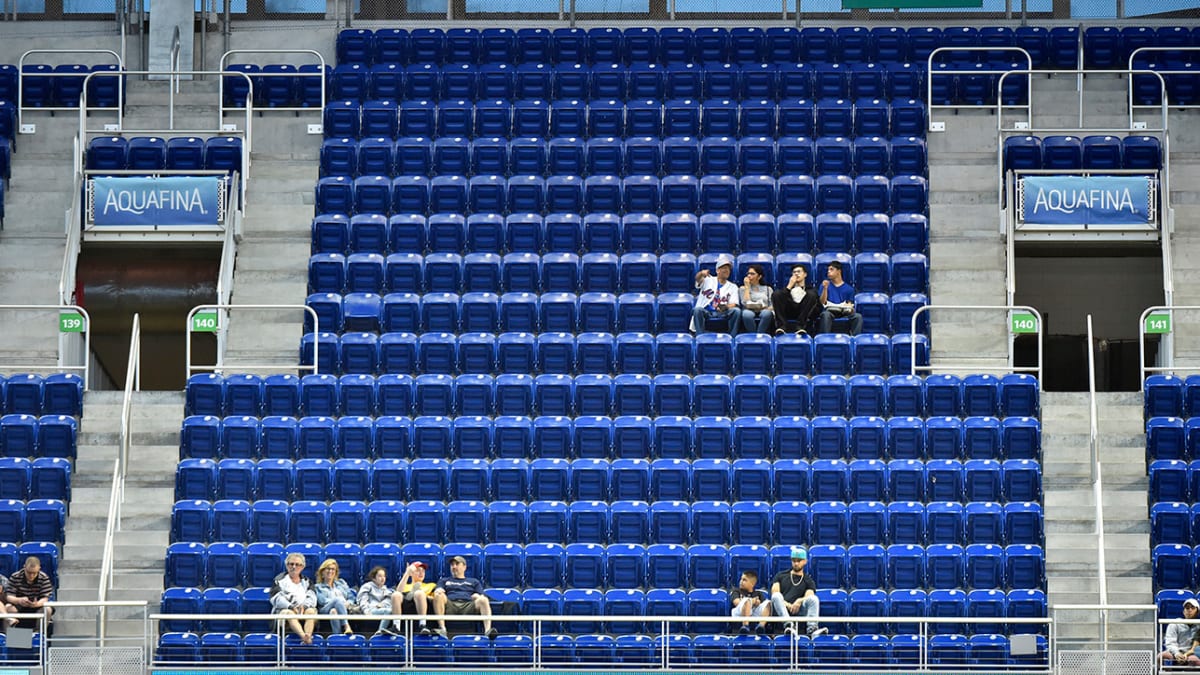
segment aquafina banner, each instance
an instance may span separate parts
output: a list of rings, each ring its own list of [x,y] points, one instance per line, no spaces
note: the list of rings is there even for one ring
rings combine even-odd
[[[93,177],[93,223],[98,226],[160,226],[183,225],[219,225],[218,196],[224,180],[218,176],[172,176],[154,177],[139,176],[135,177]]]

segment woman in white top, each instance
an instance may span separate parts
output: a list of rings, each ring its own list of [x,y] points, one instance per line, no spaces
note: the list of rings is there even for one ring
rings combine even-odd
[[[756,263],[749,266],[740,291],[741,297],[741,318],[743,332],[768,334],[773,330],[775,317],[772,305],[772,287],[762,283],[764,277],[762,267]]]
[[[357,598],[358,604],[363,614],[368,615],[386,615],[394,613],[391,597],[393,592],[387,585],[387,573],[385,568],[377,565],[368,572],[368,581],[360,587]],[[396,634],[390,628],[391,621],[387,619],[382,619],[376,634]]]

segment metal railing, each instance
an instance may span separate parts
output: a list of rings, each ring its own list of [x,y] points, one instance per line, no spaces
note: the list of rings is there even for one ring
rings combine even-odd
[[[920,372],[931,372],[935,369],[968,370],[979,372],[1033,372],[1037,375],[1039,390],[1042,386],[1043,374],[1043,347],[1044,325],[1040,312],[1031,306],[1017,305],[934,305],[930,304],[917,308],[910,320],[910,334],[913,338],[910,347],[910,374],[916,375]],[[917,355],[917,340],[919,321],[922,314],[931,313],[934,309],[957,311],[1006,311],[1008,320],[1007,359],[1005,366],[985,366],[974,363],[946,363],[934,364],[930,349],[930,365],[918,366]],[[1015,365],[1013,343],[1017,333],[1012,330],[1017,311],[1032,315],[1034,326],[1022,326],[1025,331],[1037,334],[1037,360],[1035,366],[1019,366]]]
[[[124,129],[124,108],[118,108],[117,129],[108,128],[90,129],[87,124],[89,111],[103,109],[90,107],[87,103],[87,85],[94,76],[112,76],[112,73],[100,72],[89,73],[84,79],[84,85],[79,108],[79,143],[85,149],[91,135],[119,135],[123,136],[146,135],[201,135],[242,137],[242,190],[246,190],[246,182],[249,174],[252,144],[253,96],[253,80],[244,73],[197,70],[183,70],[161,71],[140,70],[136,71],[123,71],[122,75],[168,75],[168,125],[166,129]],[[228,108],[228,110],[243,112],[243,130],[236,129],[236,125],[225,126],[224,117],[227,110],[223,101],[219,102],[217,118],[213,127],[205,129],[174,129],[175,98],[173,85],[174,78],[183,75],[211,75],[242,76],[249,86],[245,108]],[[122,77],[120,87],[125,85]]]
[[[1130,71],[1135,70],[1134,64],[1138,56],[1145,53],[1164,52],[1181,52],[1190,54],[1195,58],[1200,58],[1200,47],[1139,47],[1131,52],[1128,61],[1128,67]],[[1136,104],[1134,98],[1134,80],[1131,76],[1129,80],[1128,92],[1130,108],[1155,108],[1161,104]],[[1183,75],[1195,77],[1200,77],[1200,71],[1192,70],[1167,70],[1153,69],[1152,71],[1166,76],[1175,75]],[[1164,82],[1164,89],[1159,93],[1163,104],[1168,103]],[[1197,107],[1194,103],[1193,105],[1182,105],[1170,106],[1185,109]]]
[[[240,238],[240,232],[242,220],[242,213],[240,207],[228,211],[233,222],[226,224],[216,288],[217,304],[222,305],[231,305],[233,288],[233,280],[236,257],[237,243]]]
[[[76,54],[111,55],[119,71],[97,71],[102,75],[121,78],[124,73],[124,62],[121,56],[114,51],[106,49],[34,49],[23,52],[18,63],[18,131],[23,123],[25,110],[24,101],[25,79],[29,77],[61,78],[68,77],[83,78],[80,102],[78,106],[46,106],[31,108],[31,110],[51,111],[74,110],[82,106],[89,78],[82,73],[74,72],[47,72],[25,73],[26,58],[35,54]],[[114,107],[94,107],[93,110],[120,110],[123,97],[118,97],[118,104]]]
[[[74,160],[71,203],[64,216],[65,220],[64,227],[66,238],[58,291],[60,304],[73,304],[76,299],[76,267],[81,248],[82,234],[81,230],[83,177],[82,168],[82,150],[79,137],[73,138]]]
[[[1105,541],[1102,474],[1100,465],[1098,412],[1096,398],[1096,381],[1095,346],[1092,315],[1087,314],[1089,409],[1089,431],[1090,473],[1094,502],[1095,534],[1097,538],[1097,567],[1099,604],[1108,605]],[[1107,640],[1108,610],[1102,610],[1100,614],[1100,623],[1101,635]]]
[[[98,602],[107,603],[109,591],[113,586],[115,533],[121,529],[120,524],[131,441],[132,400],[134,391],[140,391],[140,361],[141,353],[140,330],[140,315],[135,313],[132,320],[130,343],[127,359],[127,371],[121,410],[118,454],[114,464],[101,565],[98,588]],[[100,645],[103,646],[107,632],[107,604],[100,604]]]
[[[186,333],[186,367],[185,378],[197,372],[219,372],[229,367],[225,362],[225,350],[231,310],[280,311],[292,312],[301,311],[307,314],[311,319],[315,335],[320,335],[317,313],[308,305],[268,304],[238,304],[218,303],[197,306],[190,310],[187,316]],[[216,363],[211,365],[202,365],[194,364],[192,342],[194,333],[215,333],[217,337]],[[313,350],[313,363],[309,365],[291,363],[286,365],[276,364],[238,363],[235,367],[249,370],[272,371],[311,370],[313,374],[319,374],[320,339],[315,339]],[[201,318],[204,325],[197,325],[197,317],[203,313]],[[207,325],[209,313],[214,325]]]
[[[1175,364],[1174,341],[1173,336],[1175,328],[1174,324],[1177,312],[1192,312],[1200,310],[1200,305],[1176,305],[1166,304],[1149,307],[1142,312],[1139,319],[1139,363],[1141,379],[1144,381],[1149,374],[1182,372],[1189,373],[1200,372],[1200,364],[1192,366],[1180,366]],[[1160,334],[1162,337],[1157,355],[1157,362],[1162,365],[1147,365],[1146,356],[1146,338],[1147,334]]]
[[[77,305],[65,304],[51,305],[0,305],[0,312],[7,311],[38,313],[54,312],[59,323],[57,331],[59,335],[56,363],[52,365],[47,364],[27,363],[4,364],[4,368],[9,371],[31,370],[40,371],[52,370],[76,372],[82,379],[85,392],[89,387],[89,378],[88,357],[90,353],[90,317],[85,309]],[[69,335],[83,335],[77,359],[69,358],[71,342]],[[77,360],[79,365],[70,363]],[[77,316],[72,318],[69,313]]]
[[[929,110],[928,123],[932,131],[933,110],[942,109],[975,108],[991,108],[994,104],[935,104],[933,98],[933,83],[934,77],[966,75],[994,74],[1008,72],[1008,68],[986,68],[978,70],[935,70],[934,65],[935,57],[943,53],[970,52],[1011,52],[1023,56],[1026,64],[1026,71],[1033,72],[1032,56],[1025,49],[1013,46],[1001,47],[987,47],[939,47],[932,51],[927,59],[926,82],[926,103]],[[997,107],[1002,110],[1009,108],[1026,109],[1030,107],[1032,95],[1031,78],[1025,77],[1025,104],[1005,104],[1000,79],[996,81]]]
[[[798,637],[791,637],[786,657],[781,659],[777,646],[774,660],[767,660],[765,653],[756,664],[728,662],[731,643],[723,644],[726,653],[710,662],[686,657],[672,639],[686,632],[685,625],[706,627],[692,632],[729,638],[743,620],[729,616],[561,615],[424,616],[420,615],[321,615],[304,615],[300,620],[336,618],[369,625],[356,633],[369,635],[382,619],[402,622],[403,655],[395,660],[383,659],[394,667],[437,668],[440,664],[419,659],[414,641],[419,627],[417,621],[426,620],[432,629],[438,621],[474,623],[488,618],[503,634],[529,637],[519,659],[510,659],[499,653],[493,662],[534,669],[591,670],[602,667],[630,668],[630,662],[577,659],[557,659],[541,638],[557,633],[543,630],[543,624],[581,624],[575,632],[586,633],[608,630],[610,634],[632,632],[654,638],[657,654],[636,665],[640,670],[745,668],[755,664],[762,670],[795,670],[814,665]],[[821,626],[851,626],[859,624],[898,624],[915,627],[915,660],[899,662],[905,672],[1049,673],[1053,671],[1053,648],[1031,655],[1028,663],[971,665],[965,663],[939,664],[930,641],[936,637],[935,626],[1006,625],[1028,630],[1030,635],[1045,631],[1047,645],[1053,645],[1055,625],[1050,618],[887,617],[820,617]],[[304,661],[303,656],[288,653],[302,646],[284,638],[291,633],[279,614],[150,614],[149,621],[243,621],[269,622],[276,639],[274,661],[253,661],[257,667],[294,668]],[[882,655],[852,650],[848,636],[833,636],[827,645],[845,652],[845,662],[820,660],[818,668],[851,669],[858,673],[895,672],[897,656],[888,662]],[[805,617],[749,617],[750,623],[797,624],[803,633]],[[177,658],[159,659],[157,653],[153,664],[177,667],[188,663]],[[493,668],[492,662],[465,663],[455,659],[455,668],[482,666]],[[338,659],[339,664],[351,667],[369,665],[344,657]],[[764,636],[745,636],[765,649],[770,639]],[[220,661],[204,660],[206,666],[219,666]],[[368,662],[378,668],[381,660],[375,657]],[[616,625],[633,631],[611,630]],[[820,649],[822,645],[813,644],[811,649]]]
[[[278,111],[287,112],[315,112],[319,120],[323,115],[324,108],[327,101],[326,62],[322,54],[316,50],[304,49],[234,49],[226,52],[222,55],[219,65],[220,70],[224,71],[230,64],[228,60],[231,56],[239,54],[277,54],[310,55],[315,57],[320,72],[311,73],[301,72],[286,72],[282,73],[262,72],[254,72],[254,77],[264,78],[279,77],[287,77],[301,81],[307,78],[317,78],[320,84],[320,106],[316,108],[308,107],[259,107],[258,112]],[[222,103],[225,99],[224,92],[225,82],[224,78],[220,78],[219,90]],[[241,110],[240,106],[227,108],[231,110]]]

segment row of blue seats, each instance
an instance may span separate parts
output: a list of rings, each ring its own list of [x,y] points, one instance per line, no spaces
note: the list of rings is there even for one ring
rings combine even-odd
[[[214,444],[222,424],[219,415],[228,414],[223,426],[257,428],[259,414],[279,412],[303,416],[300,435],[319,433],[318,429],[371,425],[373,416],[497,416],[497,424],[507,429],[533,429],[530,415],[593,417],[643,416],[648,427],[650,414],[669,421],[675,417],[751,416],[814,416],[814,428],[835,429],[883,428],[885,413],[909,426],[954,430],[955,448],[963,447],[959,429],[967,428],[968,446],[982,448],[985,429],[999,441],[1000,414],[1014,421],[1007,425],[1036,424],[1038,397],[1033,377],[977,375],[967,377],[964,383],[954,376],[938,377],[922,385],[917,377],[864,375],[847,378],[840,375],[769,375],[746,373],[732,377],[724,374],[685,375],[668,373],[654,377],[639,372],[616,375],[586,373],[573,377],[562,373],[492,375],[477,373],[454,376],[438,372],[413,377],[405,374],[335,376],[328,374],[305,375],[297,389],[295,378],[285,382],[286,391],[268,380],[269,393],[260,380],[235,380],[224,411],[214,391],[188,390],[207,399],[191,406],[202,411],[184,420],[185,443],[197,443],[189,434],[202,434]],[[275,419],[269,427],[282,429],[295,418]],[[636,428],[640,422],[626,419],[617,427]],[[607,439],[594,450],[600,455],[611,446]],[[843,416],[847,415],[861,421],[848,423]],[[790,424],[808,426],[803,418]],[[741,426],[726,420],[724,428]],[[588,426],[611,425],[601,420]],[[711,419],[705,427],[719,428]]]
[[[104,136],[92,138],[88,143],[86,151],[86,169],[94,171],[138,170],[143,171],[176,170],[221,170],[229,172],[241,171],[243,150],[241,138],[213,136],[206,139],[198,137],[173,137],[168,139],[152,136],[137,136],[127,138],[123,136]]]
[[[633,101],[698,99],[738,101],[825,98],[910,99],[925,95],[926,63],[891,61],[817,64],[791,61],[750,64],[706,63],[661,65],[652,63],[587,65],[583,64],[510,63],[466,64],[342,64],[326,71],[327,100],[438,100],[443,101],[612,99]],[[294,96],[312,87],[318,68],[305,68],[235,64],[225,70],[246,73],[264,89],[265,105],[280,104],[288,87]],[[981,64],[972,53],[954,52],[955,57],[965,56],[971,63],[993,70],[1009,70],[1015,61],[1026,62],[1019,54],[991,54]],[[245,79],[234,76],[225,76],[226,87],[241,88],[229,102],[236,105],[244,102]]]
[[[59,457],[42,457],[32,460],[22,457],[0,457],[0,499],[24,500],[29,499],[55,499],[69,502],[72,467],[71,460]]]
[[[497,543],[624,543],[766,545],[802,541],[818,544],[1037,544],[1043,544],[1042,509],[1035,503],[937,502],[926,505],[915,502],[820,502],[809,506],[802,502],[698,502],[694,503],[621,501],[611,504],[597,501],[555,502],[455,502],[335,501],[331,503],[225,499],[216,501],[190,500],[176,502],[172,511],[171,540],[203,543],[226,542],[330,542],[363,543],[402,541]]]
[[[13,64],[0,64],[0,102],[8,102],[15,105],[19,97],[23,106],[39,108],[52,107],[78,107],[85,85],[85,80],[90,73],[105,72],[117,72],[121,69],[115,64],[62,64],[54,66],[46,64],[25,64],[20,71]],[[115,76],[93,76],[86,84],[88,105],[92,108],[100,107],[115,108],[121,100],[121,78]]]
[[[666,638],[630,633],[625,622],[608,623],[615,634],[543,635],[538,639],[540,663],[551,668],[590,664],[584,667],[667,668],[719,667],[734,663],[772,667],[796,659],[803,664],[816,663],[836,667],[851,663],[875,669],[910,669],[920,665],[922,639],[916,635],[885,635],[862,632],[854,636],[822,635],[811,641],[806,637],[746,635],[701,635],[694,638],[675,633]],[[370,663],[395,667],[409,663],[409,645],[406,637],[386,635],[346,635],[314,636],[312,645],[303,645],[296,636],[288,635],[281,648],[278,634],[261,632],[241,636],[231,632],[171,632],[160,636],[154,660],[175,665],[244,662],[275,663],[281,651],[289,664],[332,662],[341,664]],[[459,663],[469,667],[495,663],[527,668],[534,663],[534,638],[527,635],[500,635],[492,642],[475,635],[459,635],[449,640],[438,637],[415,637],[411,646],[414,668]],[[929,638],[927,662],[942,667],[980,666],[1045,668],[1048,662],[1046,637],[1037,636],[1037,654],[1025,655],[1010,654],[1009,638],[998,633],[936,635]],[[269,630],[269,624],[264,623],[258,630]],[[995,631],[1001,624],[987,626]]]
[[[1037,417],[1039,410],[1039,388],[1035,377],[1022,372],[998,377],[988,374],[966,376],[966,380],[947,374],[929,376],[895,375],[885,380],[877,376],[826,376],[779,375],[773,380],[774,394],[770,395],[766,380],[748,372],[732,378],[735,399],[774,400],[763,404],[780,417],[818,415],[893,416],[892,425],[900,418],[979,416]],[[412,411],[414,378],[404,374],[381,375],[378,379],[350,375],[339,380],[328,375],[272,375],[265,378],[249,374],[223,376],[211,373],[191,375],[186,385],[185,414],[209,416],[316,416],[409,415]],[[659,394],[651,399],[659,415],[690,415],[695,392],[692,379],[668,373],[653,380]],[[517,373],[500,374],[494,384],[502,387],[514,385],[524,401],[529,384],[572,386],[571,378],[539,378],[518,369]],[[570,421],[544,419],[533,423],[535,427],[564,425]],[[559,404],[574,397],[570,391],[558,394]],[[904,424],[920,426],[921,419],[913,419]],[[503,406],[508,396],[502,391],[498,399]],[[939,426],[954,426],[952,421],[942,421]],[[793,424],[808,424],[797,419]]]
[[[769,138],[835,136],[925,137],[926,106],[919,98],[855,98],[789,98],[777,103],[771,99],[702,101],[698,99],[634,100],[627,102],[614,98],[548,100],[537,99],[512,102],[504,98],[477,101],[455,99],[438,102],[429,99],[387,100],[336,100],[326,104],[323,117],[325,138],[461,137],[465,138],[520,137],[546,138],[561,137],[599,138],[604,137],[765,137]]]
[[[764,265],[764,283],[774,286],[789,275],[777,279],[776,264],[806,264],[812,272],[808,252],[927,253],[930,227],[926,215],[910,213],[817,214],[790,212],[777,215],[761,213],[735,217],[730,214],[667,214],[633,213],[620,216],[611,213],[555,214],[545,218],[537,214],[473,214],[464,218],[456,214],[436,214],[428,218],[414,214],[385,217],[379,214],[327,214],[312,218],[312,253],[391,253],[516,254],[520,256],[563,253],[610,253],[693,256],[701,240],[727,242],[729,250],[746,251],[736,261],[733,277],[743,278],[748,264]],[[689,292],[695,277],[680,270],[680,278],[661,290]],[[539,280],[541,258],[505,257],[504,266],[523,261],[537,261]],[[622,258],[624,264],[648,263],[653,259],[645,256]],[[644,273],[656,282],[661,260],[654,259],[656,269]],[[854,280],[852,263],[843,278]],[[716,263],[710,254],[704,254],[705,265]],[[538,291],[541,285],[526,289],[510,289]],[[721,250],[719,246],[709,246],[705,250]],[[699,259],[674,257],[678,261]],[[760,257],[776,253],[774,259]]]
[[[926,214],[929,204],[928,181],[921,175],[886,176],[808,175],[761,176],[687,175],[617,177],[613,176],[516,176],[506,179],[500,176],[396,176],[327,176],[318,180],[314,194],[314,215],[333,214],[433,215],[450,213],[462,219],[469,214],[557,214],[620,213],[679,214],[896,213]]]
[[[633,416],[606,417],[520,416],[468,416],[380,417],[270,417],[234,416],[223,418],[196,415],[185,418],[181,432],[180,458],[235,459],[407,459],[418,458],[487,459],[694,459],[732,458],[739,460],[788,459],[1040,459],[1040,426],[1036,418],[934,417],[927,421],[914,417],[883,418],[874,416],[797,418],[750,415],[737,417]],[[884,407],[883,392],[873,385],[855,403],[874,408]]]
[[[584,293],[578,300],[584,303],[601,301],[586,295],[600,293],[613,296],[606,301],[616,303],[616,294],[688,293],[695,290],[695,274],[701,269],[710,269],[723,254],[672,254],[592,252],[580,256],[574,253],[516,253],[505,255],[482,252],[462,256],[456,253],[394,253],[386,256],[382,253],[318,253],[309,257],[309,294],[355,294],[361,305],[364,293],[395,292],[417,294],[424,293],[423,302],[435,293],[464,293],[463,302],[471,295],[475,303],[500,304],[500,293],[543,293],[540,299],[548,302],[558,293]],[[735,286],[753,264],[759,266],[763,285],[785,285],[797,264],[817,279],[825,278],[829,262],[838,261],[842,266],[842,280],[863,293],[923,293],[927,291],[929,262],[926,254],[910,252],[863,252],[851,257],[848,251],[856,232],[849,214],[818,217],[818,243],[844,245],[822,251],[815,258],[807,253],[743,253],[736,258],[737,268],[731,276]],[[702,221],[701,242],[736,245],[738,223],[731,217]],[[617,219],[590,221],[584,236],[594,243],[616,239],[616,229]],[[383,216],[360,229],[359,243],[376,238],[366,231],[372,224],[378,237],[387,236]],[[870,224],[886,227],[886,218],[872,220]],[[728,250],[721,246],[702,246],[708,250]],[[383,300],[374,294],[376,305]]]
[[[1164,543],[1190,545],[1200,542],[1200,504],[1192,504],[1181,502],[1159,502],[1151,505],[1150,512],[1151,536],[1151,547]]]
[[[1153,374],[1146,378],[1143,385],[1144,405],[1144,417],[1148,419],[1152,417],[1179,417],[1188,418],[1200,416],[1200,374],[1184,376],[1169,374]]]
[[[66,504],[61,499],[32,499],[27,501],[15,500],[0,500],[0,542],[18,543],[28,541],[63,542],[66,514]]]
[[[1151,552],[1154,588],[1156,593],[1164,589],[1191,589],[1195,587],[1197,578],[1200,574],[1200,547],[1194,549],[1188,545],[1164,543],[1154,547]]]
[[[1160,459],[1149,462],[1149,485],[1148,504],[1163,502],[1175,502],[1192,503],[1200,493],[1200,460],[1187,461],[1176,459]]]
[[[318,459],[229,459],[218,461],[202,458],[181,460],[176,471],[176,499],[303,500],[321,502],[332,499],[423,501],[441,499],[523,501],[771,501],[975,501],[1040,501],[1042,493],[1040,463],[1030,459],[914,460],[846,460],[836,459],[792,460],[656,459],[504,459],[498,460],[419,458],[408,461],[397,459]]]
[[[76,456],[77,419],[67,415],[44,415],[40,417],[22,414],[9,414],[0,416],[0,457],[58,457],[72,459]]]
[[[11,177],[12,141],[8,138],[0,134],[0,186],[4,186]],[[3,195],[0,195],[1,200]]]
[[[1173,106],[1186,106],[1195,105],[1200,95],[1200,64],[1195,63],[1196,52],[1176,55],[1162,52],[1147,52],[1133,59],[1132,68],[1136,70],[1151,70],[1161,74],[1161,79],[1153,75],[1140,74],[1132,76],[1132,104],[1139,106],[1157,106],[1162,104],[1164,84],[1167,103]]]
[[[790,175],[924,175],[927,167],[925,141],[916,136],[888,138],[877,135],[810,137],[743,136],[739,139],[730,134],[706,134],[702,137],[637,137],[622,139],[615,137],[555,137],[479,138],[469,141],[461,137],[402,137],[327,138],[321,145],[321,176],[421,175],[514,176],[570,175],[585,176],[657,177],[664,174],[767,176]]]
[[[1147,448],[1146,459],[1148,467],[1154,460],[1170,459],[1188,461],[1200,458],[1200,435],[1197,430],[1200,429],[1200,417],[1191,417],[1187,418],[1158,416],[1147,419],[1145,428]]]
[[[408,559],[422,560],[435,572],[446,569],[442,557],[462,556],[485,586],[504,588],[557,589],[588,591],[598,599],[604,595],[597,589],[678,588],[715,589],[733,587],[742,571],[755,569],[760,579],[768,579],[787,562],[788,546],[653,545],[533,544],[524,547],[514,544],[375,544],[329,543],[258,544],[180,542],[167,547],[167,587],[227,587],[256,586],[268,564],[300,547],[338,561],[342,577],[352,582],[364,577],[366,569],[379,565],[389,569]],[[1045,559],[1041,546],[976,544],[965,547],[956,544],[867,546],[819,545],[810,550],[809,573],[824,588],[958,590],[965,601],[965,589],[1043,589],[1045,582]],[[822,615],[837,616],[836,610],[822,606]],[[728,616],[728,604],[723,612],[715,616]],[[844,599],[846,590],[835,591]]]
[[[59,554],[59,544],[49,541],[35,541],[27,540],[19,544],[11,542],[0,542],[0,575],[10,578],[20,570],[29,556],[36,556],[42,564],[42,571],[46,573],[57,586]]]
[[[490,333],[465,333],[461,338],[447,332],[425,333],[420,337],[408,332],[370,333],[343,333],[307,333],[300,342],[300,363],[323,373],[373,375],[418,373],[447,375],[492,373],[503,363],[535,367],[544,374],[563,375],[582,374],[726,374],[743,364],[749,374],[809,375],[814,374],[909,374],[915,350],[916,365],[929,366],[929,341],[926,336],[865,334],[852,337],[838,333],[819,335],[815,341],[806,336],[786,335],[774,338],[760,333],[734,344],[727,333],[705,333],[716,339],[697,343],[688,333],[623,333],[645,343],[640,349],[628,344],[622,353],[613,352],[606,333],[585,332],[582,348],[571,333],[522,334],[493,349],[498,340]],[[564,400],[560,389],[549,409],[540,409],[539,414],[611,414],[611,410],[589,394],[585,408],[576,408],[573,392]],[[533,408],[513,408],[527,415]]]
[[[1039,137],[1035,136],[1013,136],[1005,139],[1003,150],[1004,171],[1045,170],[1075,171],[1080,170],[1111,170],[1124,169],[1156,171],[1162,168],[1162,150],[1159,138],[1150,136],[1128,136],[1124,137],[1092,135],[1081,138],[1069,135]]]
[[[400,29],[348,29],[339,33],[336,45],[338,63],[491,63],[495,62],[598,63],[628,63],[657,62],[666,64],[724,62],[751,64],[760,62],[851,63],[859,61],[925,61],[935,49],[943,47],[1019,47],[1029,52],[1038,67],[1077,68],[1082,34],[1077,26],[1062,26],[1049,29],[1038,26],[934,27],[925,26],[827,27],[706,27],[696,28],[671,26],[656,29],[651,27],[610,28],[508,28]],[[1123,29],[1100,27],[1086,30],[1083,46],[1152,44],[1185,48],[1196,42],[1188,27],[1134,27]]]
[[[6,414],[57,415],[82,416],[83,385],[80,376],[73,373],[58,373],[44,376],[39,374],[21,373],[20,374],[0,375],[0,398],[3,402],[2,411]]]

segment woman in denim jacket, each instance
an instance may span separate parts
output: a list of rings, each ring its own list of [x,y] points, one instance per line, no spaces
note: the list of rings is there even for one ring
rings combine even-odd
[[[344,616],[351,613],[356,613],[355,595],[346,581],[339,576],[340,572],[338,563],[332,559],[327,559],[318,567],[317,578],[318,582],[314,588],[317,600],[317,605],[320,614],[337,615]],[[333,633],[354,634],[349,621],[331,617],[330,621]]]

